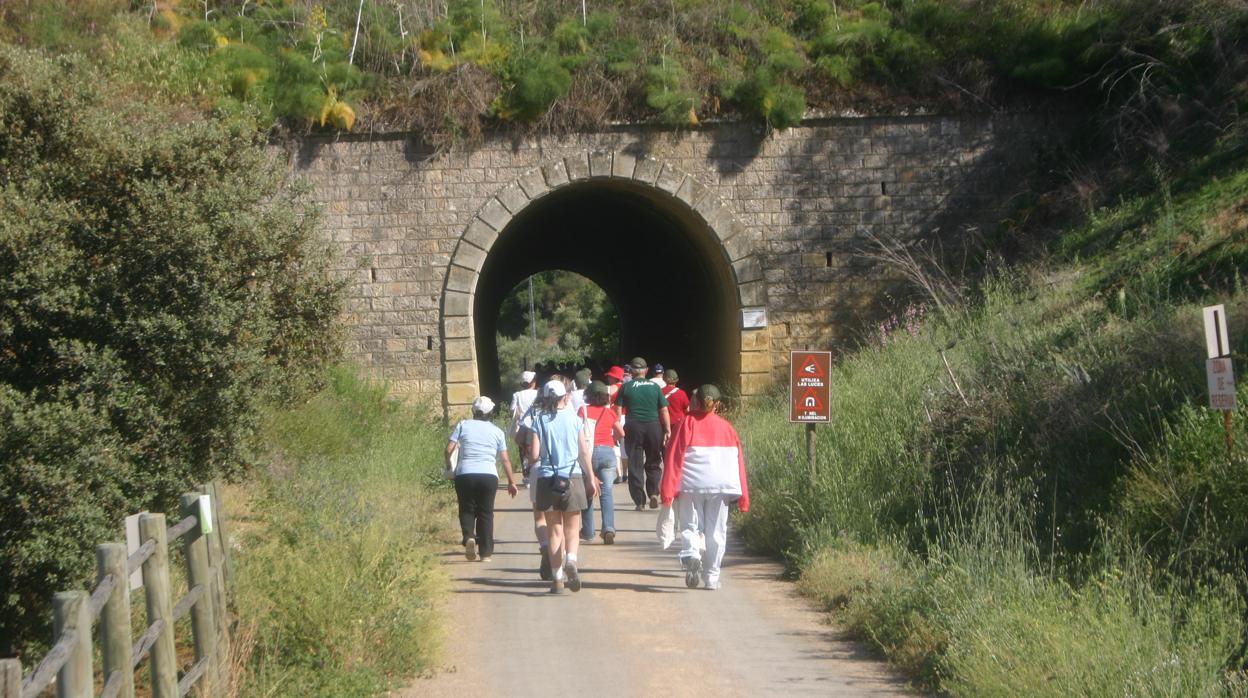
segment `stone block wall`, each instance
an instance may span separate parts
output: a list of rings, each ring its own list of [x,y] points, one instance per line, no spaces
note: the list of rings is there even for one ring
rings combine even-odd
[[[464,308],[449,314],[443,337],[443,304],[458,240],[487,232],[473,228],[520,204],[525,187],[549,186],[534,180],[562,160],[610,172],[618,161],[661,163],[655,186],[682,186],[662,181],[664,172],[678,172],[729,210],[745,232],[723,244],[748,247],[751,263],[736,273],[764,279],[769,328],[742,332],[743,392],[754,394],[785,374],[789,349],[843,349],[861,338],[864,326],[877,321],[892,307],[884,294],[899,289],[899,274],[866,261],[860,254],[874,238],[889,240],[956,236],[969,225],[986,230],[997,224],[1034,167],[1039,153],[1060,137],[1038,115],[839,118],[815,121],[764,138],[750,125],[727,124],[690,132],[631,127],[561,136],[495,137],[469,148],[433,155],[402,134],[305,141],[288,153],[293,176],[307,178],[325,212],[322,228],[339,253],[338,274],[348,279],[349,358],[401,394],[432,397],[444,406],[462,403],[463,396],[444,393],[445,366],[475,358]],[[473,385],[457,375],[448,377],[461,393]]]

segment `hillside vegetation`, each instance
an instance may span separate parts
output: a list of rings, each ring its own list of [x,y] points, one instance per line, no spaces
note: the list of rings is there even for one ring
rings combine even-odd
[[[1135,129],[1158,119],[1198,121],[1223,108],[1224,86],[1209,78],[1236,59],[1235,42],[1243,25],[1243,7],[1234,0],[591,0],[322,0],[162,0],[134,5],[125,0],[84,0],[72,3],[20,0],[0,7],[0,38],[50,50],[88,52],[134,90],[221,113],[254,108],[264,123],[279,123],[291,129],[395,129],[416,131],[438,145],[476,136],[484,129],[516,125],[558,130],[601,126],[615,120],[648,121],[692,127],[709,118],[753,119],[773,129],[790,127],[807,113],[912,109],[995,109],[1008,105],[1131,105],[1120,128]],[[1169,98],[1194,90],[1199,104],[1181,104]]]
[[[339,295],[312,208],[264,151],[272,136],[318,130],[410,129],[437,146],[467,146],[488,129],[567,130],[630,120],[693,128],[706,119],[749,119],[764,133],[824,112],[1057,107],[1089,117],[1070,151],[1045,160],[1050,189],[1020,200],[974,275],[957,279],[921,263],[906,271],[927,284],[837,363],[833,423],[820,431],[818,473],[810,474],[779,394],[736,413],[752,469],[755,509],[738,520],[751,546],[785,556],[807,591],[926,687],[957,695],[1244,695],[1248,619],[1248,409],[1243,386],[1229,450],[1217,414],[1205,409],[1200,305],[1225,301],[1242,374],[1248,317],[1243,281],[1248,252],[1248,7],[1238,0],[394,0],[15,1],[0,4],[0,480],[0,655],[46,650],[49,591],[88,583],[93,543],[116,537],[120,517],[144,507],[160,510],[195,480],[247,477],[258,507],[240,555],[240,626],[254,640],[243,687],[258,694],[338,695],[372,693],[436,661],[438,572],[427,547],[439,537],[439,497],[425,478],[444,436],[442,425],[327,367],[337,355]],[[582,290],[550,324],[587,351],[606,346],[609,320],[565,317],[600,298]],[[331,605],[306,550],[352,589]],[[510,373],[522,356],[524,327],[500,327],[511,340]]]
[[[835,368],[833,424],[819,430],[818,476],[809,475],[800,429],[787,423],[781,400],[763,402],[738,417],[751,463],[753,509],[741,521],[747,540],[759,549],[784,551],[807,592],[826,603],[839,619],[928,686],[957,695],[1244,695],[1248,537],[1248,384],[1241,377],[1230,448],[1222,430],[1222,413],[1207,409],[1201,305],[1225,302],[1238,362],[1248,344],[1248,152],[1241,127],[1181,177],[1160,179],[1151,190],[1094,212],[1086,223],[1065,231],[1042,264],[995,271],[961,304],[903,315],[923,321],[886,321]]]
[[[553,270],[533,274],[533,314],[529,312],[529,284],[523,281],[504,297],[499,310],[497,329],[499,372],[506,397],[514,387],[520,373],[540,363],[550,365],[605,366],[619,360],[618,353],[619,318],[618,313],[603,290],[588,279],[572,272]]]

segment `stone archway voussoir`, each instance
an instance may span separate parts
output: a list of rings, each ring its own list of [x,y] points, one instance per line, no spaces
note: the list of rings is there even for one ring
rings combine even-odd
[[[469,242],[465,239],[461,239],[460,243],[457,246],[453,259],[453,264],[479,273],[483,267],[487,254],[485,250]]]
[[[541,171],[547,186],[552,189],[568,184],[571,180],[568,171],[565,160],[562,159],[542,166]]]
[[[483,250],[488,251],[492,246],[498,235],[498,231],[491,227],[489,224],[479,217],[474,217],[462,236],[463,241],[466,241]]]
[[[475,290],[478,277],[478,272],[460,266],[452,265],[446,281],[446,288],[450,291],[456,291],[468,294],[472,294]]]
[[[517,183],[530,200],[536,199],[549,192],[552,187],[558,185],[550,185],[544,173],[544,168],[535,168],[522,175],[517,181]]]
[[[496,196],[489,200],[481,209],[476,216],[484,221],[497,232],[501,232],[511,220],[512,214]]]
[[[632,175],[633,180],[640,182],[649,186],[654,186],[655,181],[663,167],[663,163],[649,156],[645,156],[636,160]]]
[[[691,176],[687,176],[675,195],[676,197],[685,203],[692,209],[696,209],[697,204],[710,194],[711,190]]]
[[[736,232],[726,239],[721,242],[726,253],[731,262],[736,262],[750,254],[754,251],[755,236],[747,230],[743,229]]]
[[[589,159],[590,157],[588,153],[583,153],[578,156],[570,156],[565,158],[564,161],[566,172],[569,182],[578,181],[590,178],[590,168]]]
[[[761,261],[758,255],[754,254],[750,254],[743,258],[732,263],[738,285],[763,280],[763,274]]]
[[[671,195],[675,196],[685,181],[686,175],[665,162],[655,182],[655,186]]]
[[[628,179],[632,179],[637,162],[635,157],[626,153],[616,151],[612,155],[612,167],[611,172],[613,177]]]
[[[765,306],[767,297],[765,284],[762,280],[738,285],[741,307],[752,307]]]
[[[501,191],[497,196],[498,199],[513,216],[521,210],[530,202],[530,198],[527,194],[520,186],[518,182],[514,182]]]
[[[592,178],[612,177],[613,157],[612,152],[607,152],[594,152],[589,154],[589,176]]]
[[[471,318],[474,294],[449,290],[445,292],[443,311],[444,317],[458,317]]]

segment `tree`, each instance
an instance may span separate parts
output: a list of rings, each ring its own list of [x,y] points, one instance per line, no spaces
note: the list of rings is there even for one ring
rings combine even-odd
[[[122,517],[143,507],[170,511],[177,495],[196,482],[236,474],[252,460],[252,439],[264,401],[286,399],[310,389],[336,350],[340,286],[327,277],[328,252],[315,233],[316,214],[284,183],[284,169],[267,155],[256,124],[245,120],[188,120],[149,105],[111,102],[108,82],[81,58],[50,59],[36,53],[0,46],[0,425],[0,631],[6,655],[47,636],[51,592],[84,584],[91,572],[93,545],[116,538]]]

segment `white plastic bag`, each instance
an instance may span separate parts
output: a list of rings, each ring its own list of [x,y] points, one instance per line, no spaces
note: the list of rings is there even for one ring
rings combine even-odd
[[[442,474],[443,478],[450,480],[454,480],[456,476],[457,466],[459,458],[459,451],[458,447],[451,453],[450,463],[445,465]]]
[[[663,548],[668,549],[675,540],[675,514],[672,505],[663,505],[659,510],[656,525],[656,535]]]

